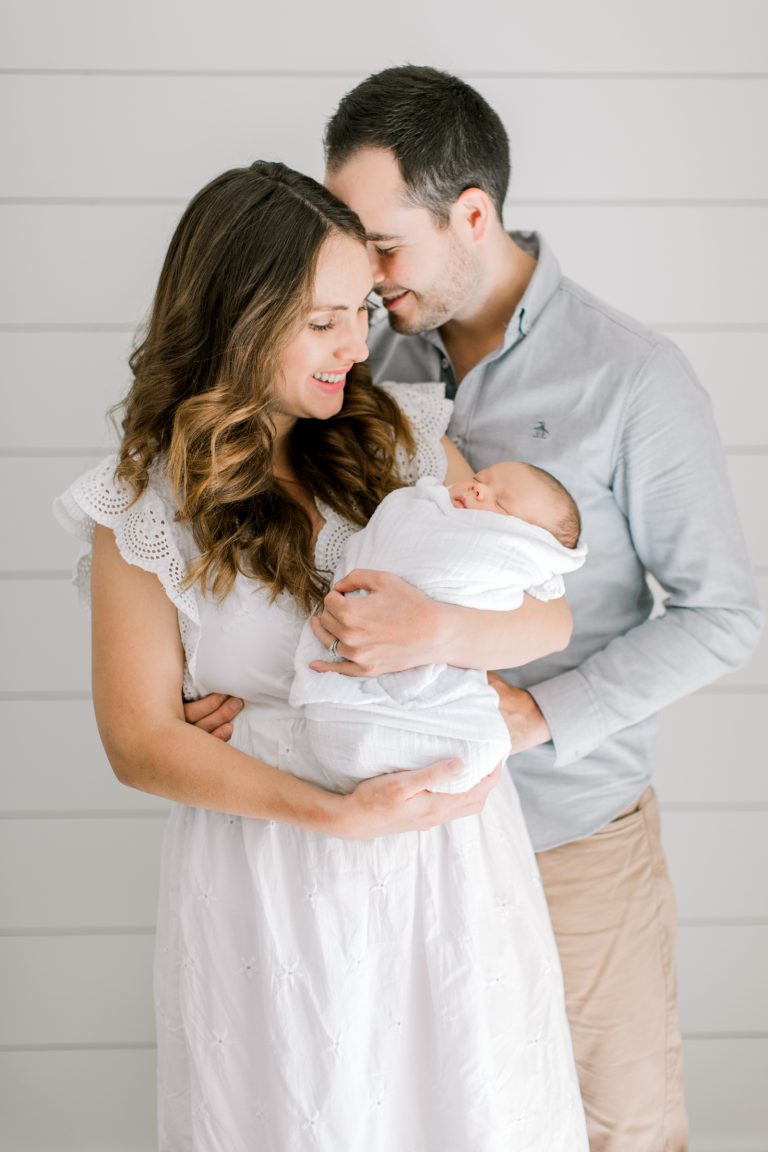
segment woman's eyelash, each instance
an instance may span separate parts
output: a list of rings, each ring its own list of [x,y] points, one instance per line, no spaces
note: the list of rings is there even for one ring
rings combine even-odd
[[[369,317],[380,308],[380,305],[369,297],[361,305],[358,311],[367,311]],[[332,330],[335,326],[335,321],[332,319],[327,322],[322,324],[309,322],[309,328],[314,331],[322,332]]]

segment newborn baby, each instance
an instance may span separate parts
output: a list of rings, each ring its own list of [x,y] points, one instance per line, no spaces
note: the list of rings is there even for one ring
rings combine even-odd
[[[398,575],[438,601],[507,612],[521,606],[525,592],[544,601],[564,595],[563,575],[583,565],[587,547],[579,545],[580,521],[577,506],[565,488],[548,472],[518,461],[494,464],[471,478],[446,487],[432,477],[422,477],[415,486],[396,490],[381,502],[367,525],[345,543],[334,580],[357,568],[384,570]],[[330,788],[348,790],[359,780],[396,769],[416,769],[450,756],[464,762],[464,772],[443,789],[456,792],[472,787],[510,753],[508,730],[485,672],[444,665],[428,665],[375,678],[348,677],[332,672],[314,672],[309,662],[328,658],[327,652],[306,623],[297,650],[290,704],[303,710],[315,756],[323,768]]]

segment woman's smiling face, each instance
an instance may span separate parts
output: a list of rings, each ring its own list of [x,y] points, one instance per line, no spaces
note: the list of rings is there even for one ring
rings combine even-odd
[[[300,418],[328,419],[341,409],[347,373],[353,365],[367,358],[368,311],[367,300],[372,288],[372,278],[365,247],[347,236],[332,234],[325,242],[319,254],[310,310],[303,327],[283,351],[279,364],[280,378],[276,386],[273,418],[279,435],[284,433]]]

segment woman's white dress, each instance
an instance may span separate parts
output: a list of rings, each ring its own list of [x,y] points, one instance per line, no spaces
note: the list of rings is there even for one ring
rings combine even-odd
[[[350,842],[271,821],[242,818],[175,804],[166,830],[162,864],[155,971],[161,1152],[587,1152],[585,1128],[565,1015],[560,967],[534,857],[511,780],[507,772],[479,815],[427,831]],[[181,584],[194,547],[188,531],[174,522],[174,504],[161,478],[132,506],[130,492],[113,481],[113,456],[82,477],[57,502],[57,517],[87,541],[96,522],[112,527],[124,559],[157,574],[178,611],[187,664],[186,691],[190,697],[221,690],[246,700],[231,743],[255,756],[311,781],[324,779],[307,746],[301,719],[288,706],[295,649],[304,620],[290,596],[273,603],[257,583],[239,577],[232,593],[220,604]],[[439,386],[390,386],[417,432],[418,455],[403,465],[404,479],[445,474],[445,459],[439,441],[451,412]],[[317,565],[331,571],[352,526],[321,506],[326,522],[317,544]],[[87,555],[79,570],[86,581]]]

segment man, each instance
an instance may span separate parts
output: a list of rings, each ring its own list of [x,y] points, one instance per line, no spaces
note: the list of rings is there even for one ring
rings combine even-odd
[[[562,957],[573,1036],[593,1149],[659,1152],[686,1148],[686,1129],[675,1005],[673,951],[676,916],[659,843],[650,779],[656,710],[744,662],[757,640],[759,621],[754,586],[706,397],[677,349],[566,281],[541,237],[507,235],[500,221],[509,177],[508,142],[502,124],[480,95],[459,80],[431,69],[408,66],[371,76],[344,98],[326,130],[327,185],[359,214],[368,232],[375,280],[390,322],[372,327],[370,362],[375,378],[417,381],[442,378],[456,405],[449,433],[478,470],[502,458],[524,459],[554,473],[577,498],[591,557],[567,588],[575,622],[573,642],[565,652],[506,673],[500,691],[519,753],[509,760],[536,848]],[[654,573],[668,595],[665,615],[653,620],[645,570]],[[340,633],[325,615],[329,635]]]
[[[707,398],[677,348],[566,280],[541,236],[505,233],[501,217],[509,176],[508,140],[501,121],[478,93],[456,78],[427,67],[405,66],[374,74],[345,96],[326,130],[327,185],[359,214],[366,228],[375,280],[390,322],[372,325],[370,362],[375,378],[417,382],[441,378],[456,403],[449,433],[476,469],[514,457],[554,473],[578,500],[590,553],[586,567],[568,580],[575,635],[567,650],[495,677],[516,753],[509,761],[536,850],[562,960],[570,1023],[593,1152],[680,1152],[688,1146],[674,972],[675,908],[660,844],[651,777],[656,711],[744,662],[761,629],[755,589]],[[413,589],[381,574],[356,573],[330,593],[315,631],[346,660],[335,669],[376,674],[406,665],[416,644],[426,660],[439,659],[440,642]],[[654,619],[646,572],[653,573],[666,592],[666,612]],[[339,593],[366,587],[369,597],[346,599]]]

